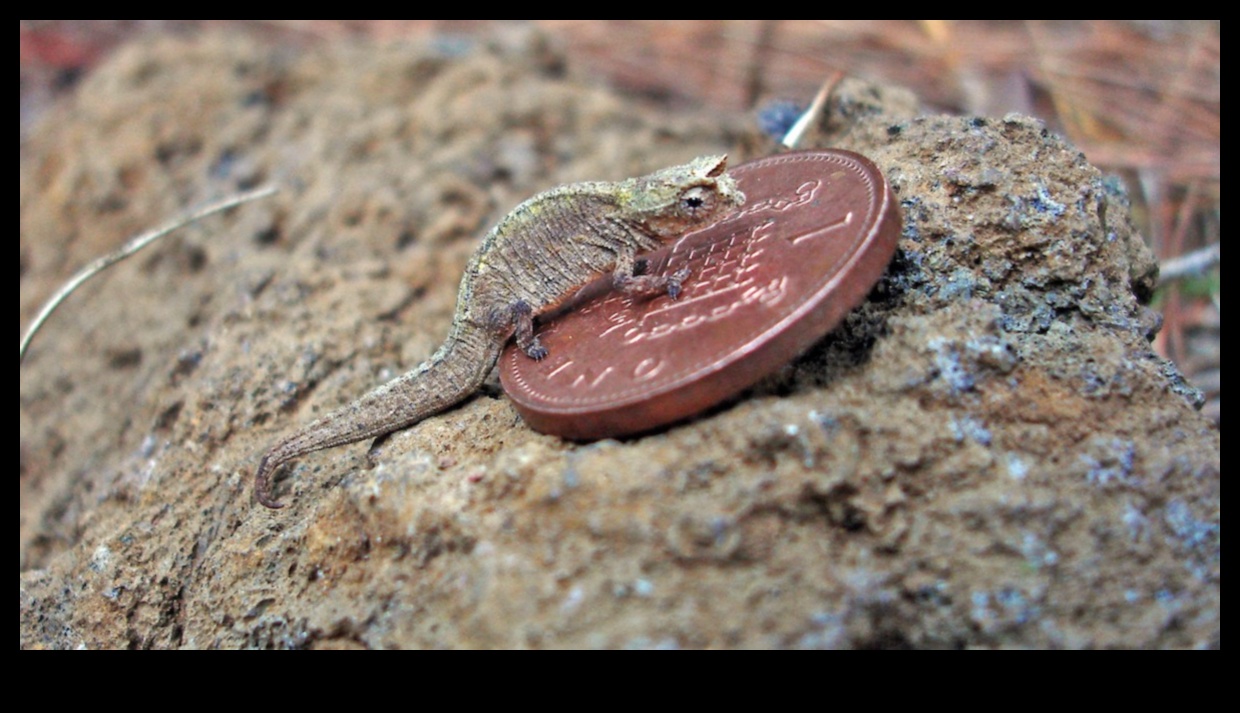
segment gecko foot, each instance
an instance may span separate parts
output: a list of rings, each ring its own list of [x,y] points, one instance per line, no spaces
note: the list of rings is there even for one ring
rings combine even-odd
[[[678,299],[682,289],[682,283],[689,275],[691,271],[687,267],[679,270],[671,275],[667,281],[667,293],[672,300]]]

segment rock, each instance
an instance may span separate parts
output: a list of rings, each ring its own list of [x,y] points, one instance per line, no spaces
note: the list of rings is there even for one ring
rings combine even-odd
[[[273,49],[238,37],[212,36],[130,45],[85,80],[79,93],[35,129],[21,159],[21,321],[26,324],[44,299],[79,266],[192,204],[272,181],[281,194],[195,225],[102,276],[69,299],[37,339],[21,371],[19,643],[28,648],[753,647],[1219,647],[1221,631],[1220,432],[1196,411],[1201,396],[1148,347],[1160,320],[1147,306],[1157,265],[1129,224],[1124,192],[1034,119],[921,116],[907,91],[853,81],[841,83],[813,142],[866,153],[884,170],[900,198],[906,225],[897,258],[866,304],[799,360],[740,399],[692,422],[640,438],[577,445],[530,431],[497,389],[375,444],[345,446],[298,459],[280,481],[290,508],[271,513],[251,501],[256,460],[277,437],[422,361],[447,333],[461,269],[486,228],[526,196],[564,181],[619,178],[728,149],[736,162],[772,147],[739,117],[661,114],[573,78],[545,41]]]

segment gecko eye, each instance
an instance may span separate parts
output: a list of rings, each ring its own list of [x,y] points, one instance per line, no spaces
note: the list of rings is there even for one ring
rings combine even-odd
[[[700,186],[695,186],[682,193],[680,197],[680,206],[683,213],[688,216],[695,217],[706,211],[708,211],[713,200],[713,196],[711,192],[705,188]]]

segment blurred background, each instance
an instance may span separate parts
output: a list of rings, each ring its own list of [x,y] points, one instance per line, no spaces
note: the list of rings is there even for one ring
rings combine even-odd
[[[1214,21],[702,21],[533,21],[564,49],[573,72],[594,77],[635,100],[673,111],[695,108],[750,115],[756,123],[762,111],[789,101],[803,107],[830,78],[847,75],[909,87],[920,96],[928,111],[997,116],[1014,111],[1035,116],[1079,147],[1094,165],[1121,178],[1130,191],[1134,221],[1163,266],[1163,278],[1154,302],[1165,318],[1155,346],[1159,353],[1176,362],[1207,398],[1205,411],[1220,427],[1220,22]],[[192,34],[208,30],[244,32],[294,47],[333,42],[385,42],[427,37],[464,48],[508,21],[269,21],[20,21],[20,134],[22,142],[44,113],[118,46],[153,33]]]

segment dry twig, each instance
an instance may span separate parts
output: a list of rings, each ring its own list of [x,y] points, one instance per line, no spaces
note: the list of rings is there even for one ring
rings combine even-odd
[[[1160,264],[1159,281],[1160,285],[1182,278],[1201,274],[1216,264],[1221,264],[1221,244],[1215,243],[1200,249],[1165,260]]]

